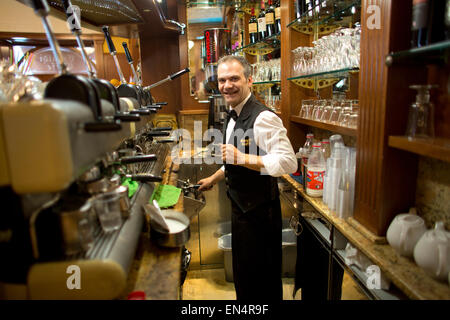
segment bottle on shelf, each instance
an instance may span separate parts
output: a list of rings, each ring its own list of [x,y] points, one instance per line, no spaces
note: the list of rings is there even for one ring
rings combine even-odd
[[[301,167],[303,151],[303,148],[299,148],[299,150],[296,154],[297,162],[298,163],[297,170],[293,175],[298,177],[302,177]]]
[[[259,41],[258,24],[258,20],[255,15],[255,10],[253,7],[251,10],[251,16],[249,22],[249,32],[250,44],[252,44]]]
[[[281,31],[281,15],[280,0],[277,0],[275,6],[275,23],[276,33],[280,33]],[[450,25],[450,22],[449,23]]]
[[[322,152],[320,143],[314,143],[311,154],[308,160],[306,180],[306,192],[309,196],[314,197],[322,197],[323,193],[323,185],[324,177],[326,169],[326,163]]]
[[[314,134],[310,133],[306,135],[306,141],[302,149],[301,173],[301,174],[303,178],[303,186],[306,191],[306,176],[307,172],[306,167],[307,169],[308,160],[312,150],[312,147],[314,138]]]
[[[294,0],[295,12],[297,20],[298,19],[303,15],[305,6],[305,0]]]
[[[266,27],[265,12],[265,5],[264,0],[262,0],[261,3],[261,7],[260,12],[258,18],[258,26],[259,40],[263,40],[267,35]]]
[[[445,20],[444,25],[445,23],[445,38],[446,40],[450,40],[450,1],[447,1],[446,6],[445,16]]]
[[[268,7],[265,12],[266,33],[267,38],[276,34],[275,15],[275,10],[273,6],[272,0],[268,0]]]
[[[431,26],[433,18],[433,9],[434,5],[431,0],[412,0],[412,20],[411,33],[412,31],[411,46],[412,48],[425,46],[431,43]],[[437,0],[443,2],[443,0]]]
[[[305,0],[304,13],[305,14],[306,12],[310,20],[311,19],[312,19],[314,15],[314,0]]]
[[[436,85],[413,85],[409,87],[418,91],[416,97],[415,103],[411,104],[409,112],[406,134],[409,138],[434,138],[435,134],[434,125],[434,104],[430,100],[430,90],[437,87]]]
[[[316,15],[318,16],[320,14],[321,8],[321,0],[314,0],[314,10]]]
[[[446,40],[445,39],[445,21],[450,18],[445,17],[447,4],[450,3],[450,1],[446,0],[430,0],[430,8],[428,22],[428,29],[429,35],[428,37],[430,44]]]

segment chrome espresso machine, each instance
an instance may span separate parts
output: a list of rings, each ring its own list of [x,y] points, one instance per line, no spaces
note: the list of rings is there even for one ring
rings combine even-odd
[[[49,82],[41,100],[25,96],[12,102],[0,104],[0,292],[0,299],[117,299],[125,288],[129,269],[133,260],[144,224],[143,204],[148,202],[156,182],[160,182],[166,159],[174,139],[170,128],[152,128],[152,119],[164,104],[154,103],[148,88],[122,83],[120,90],[91,74],[90,78],[73,75],[68,72],[46,18],[49,10],[46,1],[32,1],[36,13],[43,22],[61,74]],[[100,210],[96,203],[101,195],[117,193],[112,201],[121,208],[120,224],[114,231],[105,232],[99,220]],[[80,273],[79,291],[71,288],[70,276],[75,269]],[[163,83],[189,71],[185,69],[157,83]],[[115,51],[108,32],[104,32],[112,53]],[[129,197],[131,186],[135,186],[133,196]],[[124,180],[130,183],[124,191]]]
[[[231,30],[223,28],[215,28],[211,29],[204,30],[204,44],[206,56],[205,59],[205,71],[206,83],[205,88],[209,88],[209,109],[208,128],[214,128],[222,130],[223,124],[226,117],[226,106],[225,101],[218,89],[217,68],[217,63],[222,56],[229,55],[231,52]]]

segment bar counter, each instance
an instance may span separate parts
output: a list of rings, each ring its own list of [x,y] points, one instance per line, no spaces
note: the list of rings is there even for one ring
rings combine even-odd
[[[167,248],[161,247],[152,242],[150,238],[149,227],[149,221],[146,219],[143,233],[141,235],[135,257],[129,271],[127,285],[120,299],[126,299],[131,292],[138,291],[144,291],[147,300],[176,300],[180,298],[180,280],[181,258],[181,248]],[[166,161],[162,184],[176,185],[177,175],[174,169],[175,166],[171,160],[169,155]],[[180,198],[174,209],[178,211],[183,211],[183,198],[180,194]]]
[[[381,238],[370,235],[361,227],[355,219],[350,218],[346,220],[340,218],[323,203],[321,198],[313,198],[308,196],[301,185],[288,175],[284,175],[283,179],[287,182],[308,202],[330,223],[354,246],[368,257],[373,263],[377,264],[386,275],[409,299],[420,300],[450,300],[450,288],[448,283],[436,281],[428,275],[411,259],[401,256],[389,245]]]

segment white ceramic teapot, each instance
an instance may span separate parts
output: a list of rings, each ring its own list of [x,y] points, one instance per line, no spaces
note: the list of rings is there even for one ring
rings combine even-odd
[[[450,270],[450,232],[445,231],[444,222],[437,222],[434,229],[426,232],[420,239],[414,249],[414,258],[418,266],[422,268],[434,278],[442,281],[446,281]]]
[[[400,214],[395,217],[391,223],[387,231],[387,241],[400,255],[412,258],[413,257],[414,247],[421,237],[427,230],[423,219],[415,214],[415,208],[411,208],[409,213]]]

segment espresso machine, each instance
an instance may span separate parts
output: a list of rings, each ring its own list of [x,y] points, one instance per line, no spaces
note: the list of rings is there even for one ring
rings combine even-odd
[[[134,97],[121,97],[113,91],[116,101],[107,101],[97,94],[96,87],[88,79],[68,74],[58,52],[59,48],[46,21],[48,7],[45,1],[33,1],[35,11],[43,20],[57,63],[61,68],[61,75],[48,83],[42,99],[22,99],[0,104],[0,199],[2,207],[0,217],[0,299],[114,299],[119,297],[125,288],[129,272],[144,225],[143,204],[147,203],[153,192],[156,182],[160,182],[166,158],[175,140],[171,136],[171,128],[152,128],[155,110],[150,112]],[[100,212],[96,204],[101,196],[117,192],[114,202],[120,207],[120,224],[112,231],[106,231],[99,218]],[[73,269],[79,270],[80,288],[76,291],[70,284],[70,276]],[[128,192],[123,192],[123,181],[132,182],[135,189],[131,199]],[[58,86],[67,93],[67,97],[59,97],[57,90],[49,90]],[[85,94],[74,95],[71,91]]]
[[[205,88],[207,88],[209,92],[209,107],[208,128],[214,128],[222,130],[224,120],[226,119],[226,106],[225,101],[221,95],[218,88],[217,69],[217,63],[220,58],[231,53],[231,30],[223,28],[214,28],[212,29],[208,29],[204,31],[205,63]]]

